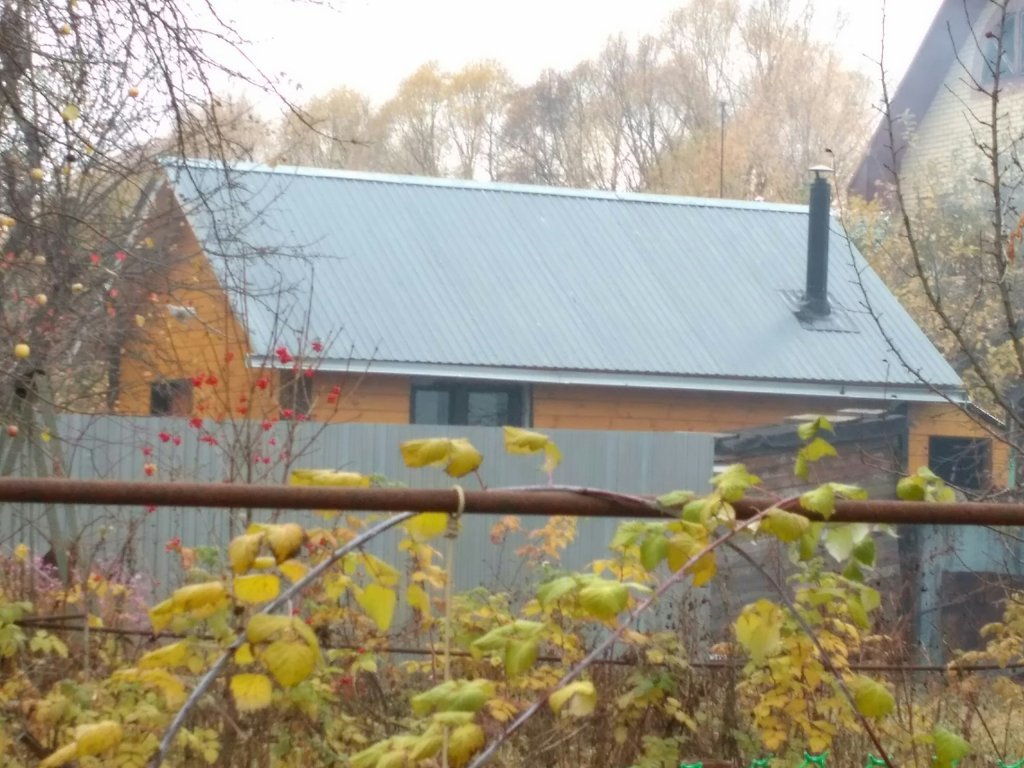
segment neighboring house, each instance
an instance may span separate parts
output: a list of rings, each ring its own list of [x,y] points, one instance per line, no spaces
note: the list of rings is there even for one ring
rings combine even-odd
[[[729,432],[779,423],[791,415],[851,408],[882,409],[902,417],[902,464],[914,467],[930,462],[965,485],[982,488],[1006,482],[1006,453],[956,405],[968,400],[961,380],[828,217],[827,182],[817,181],[816,228],[805,206],[655,196],[247,165],[230,167],[198,161],[168,168],[169,182],[155,203],[153,239],[164,270],[154,270],[154,310],[122,355],[119,412],[134,414],[302,415],[321,421],[500,425],[610,430]],[[885,319],[888,342],[866,307]],[[889,346],[891,341],[914,371],[903,368]]]
[[[871,200],[893,183],[893,170],[900,175],[907,197],[945,195],[954,197],[982,189],[975,181],[975,171],[988,163],[975,142],[989,140],[985,124],[991,114],[991,100],[972,85],[991,86],[1001,11],[991,0],[943,0],[910,65],[894,91],[890,82],[892,126],[884,119],[878,123],[868,149],[858,167],[849,188],[851,192]],[[1003,35],[1004,56],[1000,77],[1000,118],[1005,138],[1020,136],[1024,127],[1024,0],[1010,0]],[[900,32],[889,29],[890,36]]]

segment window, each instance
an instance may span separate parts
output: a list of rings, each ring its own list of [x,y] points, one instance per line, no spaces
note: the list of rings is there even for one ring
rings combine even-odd
[[[192,414],[193,400],[193,386],[191,381],[187,379],[179,379],[175,380],[166,380],[152,383],[150,389],[150,414],[162,416],[188,416]]]
[[[1024,74],[1024,63],[1021,59],[1020,43],[1021,27],[1021,12],[1007,12],[1004,20],[1002,39],[1003,56],[1000,65],[1000,79],[1011,78]],[[981,80],[984,85],[992,84],[994,64],[999,48],[999,40],[994,36],[985,35],[984,48],[985,60],[982,64]]]
[[[485,426],[523,426],[527,424],[526,405],[528,399],[522,386],[514,385],[492,384],[484,382],[454,382],[432,381],[413,384],[411,402],[411,422],[415,424],[439,424]]]
[[[279,406],[283,409],[290,409],[296,414],[306,415],[311,410],[313,395],[312,378],[303,373],[293,372],[281,374],[281,388],[279,398]]]
[[[929,442],[929,467],[940,477],[948,483],[967,490],[982,490],[988,487],[990,470],[991,440],[956,437],[930,437]]]

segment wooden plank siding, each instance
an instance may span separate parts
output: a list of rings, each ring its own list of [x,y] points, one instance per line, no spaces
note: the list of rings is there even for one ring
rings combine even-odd
[[[538,386],[533,389],[533,424],[539,428],[556,428],[613,430],[724,432],[778,423],[795,414],[814,412],[824,413],[845,407],[871,407],[872,403],[863,401],[817,398],[806,398],[778,395],[655,390],[628,388],[569,386]]]
[[[911,407],[908,434],[908,468],[912,471],[920,467],[929,466],[929,441],[931,437],[961,437],[991,440],[991,465],[989,469],[993,486],[1006,488],[1009,478],[1010,452],[1009,444],[998,438],[998,433],[994,427],[988,427],[958,407],[940,402],[939,404],[916,404]]]

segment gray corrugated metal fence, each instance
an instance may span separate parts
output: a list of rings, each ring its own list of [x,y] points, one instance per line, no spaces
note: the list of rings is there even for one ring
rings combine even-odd
[[[343,469],[378,475],[414,487],[447,487],[454,481],[438,469],[407,469],[398,450],[403,440],[440,436],[468,437],[486,457],[480,473],[492,488],[546,483],[538,456],[505,455],[500,428],[364,424],[324,425],[279,423],[265,431],[260,423],[248,424],[248,441],[224,432],[239,426],[206,424],[201,431],[184,419],[66,416],[60,418],[58,439],[67,456],[67,474],[77,478],[144,480],[146,464],[154,465],[153,479],[215,481],[246,478],[250,471],[265,482],[280,482],[282,471],[271,472],[289,445],[289,429],[294,467]],[[699,434],[549,430],[565,457],[555,476],[557,482],[626,492],[653,493],[676,489],[706,490],[712,471],[713,437]],[[164,545],[177,536],[186,547],[210,546],[222,548],[243,525],[244,511],[180,508],[147,509],[79,507],[75,511],[82,534],[81,556],[109,563],[123,556],[133,570],[152,575],[159,594],[177,585],[181,570]],[[514,581],[521,560],[491,544],[490,531],[498,516],[476,516],[466,520],[456,546],[456,587],[463,588]],[[0,516],[0,549],[25,541],[38,553],[48,548],[44,510],[35,506],[8,505]],[[579,520],[577,536],[561,562],[572,568],[606,555],[617,520]],[[375,543],[373,552],[394,557],[397,534]],[[324,526],[323,520],[310,513],[288,513],[288,517],[308,526]],[[539,527],[544,521],[523,520],[524,530]],[[254,512],[254,519],[268,519],[274,511]],[[520,534],[508,544],[513,549],[526,541]],[[248,444],[245,450],[229,450],[228,445]],[[272,459],[270,466],[262,464],[264,454]],[[471,477],[461,481],[465,486],[477,482]]]

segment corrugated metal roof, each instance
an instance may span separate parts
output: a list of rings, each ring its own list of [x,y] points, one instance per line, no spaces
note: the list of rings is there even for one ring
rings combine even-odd
[[[961,390],[959,378],[834,224],[830,242],[830,296],[847,332],[807,330],[794,315],[785,293],[802,289],[805,276],[807,208],[797,206],[597,192],[307,169],[191,162],[167,168],[174,188],[199,239],[209,254],[239,258],[212,259],[227,287],[243,302],[254,350],[269,355],[278,344],[292,345],[301,328],[309,327],[308,337],[333,338],[331,358],[396,364],[580,371],[721,379],[844,383],[928,392],[921,379],[945,390]],[[900,364],[865,308],[857,271],[886,332],[916,374]]]

